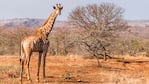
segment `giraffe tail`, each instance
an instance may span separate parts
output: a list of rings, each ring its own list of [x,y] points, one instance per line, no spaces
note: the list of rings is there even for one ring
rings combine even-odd
[[[22,43],[21,42],[20,49],[20,57],[19,61],[20,59],[20,65],[21,63],[23,59],[22,60],[24,52],[24,51]]]

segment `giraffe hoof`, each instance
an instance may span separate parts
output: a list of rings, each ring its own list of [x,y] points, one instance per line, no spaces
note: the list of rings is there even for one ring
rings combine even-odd
[[[36,82],[39,82],[39,79],[36,79]]]
[[[46,81],[44,78],[43,82],[45,83]]]
[[[29,77],[27,77],[27,80],[31,80],[31,78]]]
[[[22,81],[22,78],[20,77],[19,76],[19,80]]]
[[[31,84],[32,82],[31,78],[30,80],[29,80]]]
[[[32,82],[31,78],[27,78],[27,79],[31,84]]]

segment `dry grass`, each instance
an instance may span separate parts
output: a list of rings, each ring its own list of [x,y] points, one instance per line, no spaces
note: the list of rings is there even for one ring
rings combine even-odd
[[[126,56],[122,58],[124,59],[111,59],[107,61],[104,61],[100,60],[102,66],[101,67],[97,67],[96,59],[83,59],[82,57],[76,56],[66,56],[68,57],[60,56],[49,56],[47,57],[46,72],[46,76],[47,74],[46,80],[46,84],[77,84],[75,83],[81,84],[85,83],[90,84],[149,84],[149,78],[148,80],[149,74],[149,58],[145,57],[132,57]],[[19,73],[20,69],[19,64],[19,56],[0,56],[0,76],[1,74],[0,80],[0,84],[18,84],[20,83],[19,78]],[[34,80],[36,79],[37,65],[37,56],[33,56],[31,59],[31,65],[30,70],[31,68],[31,73],[32,83],[34,84],[38,83]],[[26,80],[25,76],[23,79],[23,83],[26,84],[30,84],[30,82]],[[40,76],[40,83],[37,84],[41,84],[43,83],[42,74]],[[42,73],[42,68],[41,71],[40,73]]]

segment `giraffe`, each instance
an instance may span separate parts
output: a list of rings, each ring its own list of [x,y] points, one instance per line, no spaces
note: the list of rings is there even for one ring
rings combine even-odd
[[[23,73],[24,69],[24,65],[27,64],[27,79],[31,81],[30,74],[29,65],[30,67],[30,59],[33,52],[37,52],[39,53],[38,60],[37,78],[37,81],[39,81],[39,76],[41,61],[41,57],[43,57],[43,78],[45,82],[45,68],[46,60],[46,56],[48,49],[49,43],[48,39],[48,35],[49,35],[52,29],[55,22],[57,16],[60,15],[61,15],[61,11],[63,8],[64,7],[60,5],[62,4],[56,4],[56,6],[53,6],[54,10],[50,15],[49,17],[44,24],[35,31],[32,35],[24,37],[21,41],[21,46],[20,55],[21,53],[20,60],[21,65],[20,78],[21,83],[22,81]]]

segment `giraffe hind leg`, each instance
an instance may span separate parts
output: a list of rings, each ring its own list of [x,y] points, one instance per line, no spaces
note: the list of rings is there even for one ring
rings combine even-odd
[[[21,59],[21,67],[20,76],[20,80],[22,84],[23,73],[24,67],[24,61],[25,60]]]
[[[31,82],[30,73],[30,69],[29,68],[30,64],[30,60],[32,53],[30,50],[27,52],[26,53],[26,61],[25,59],[27,66],[27,80],[30,80]]]

